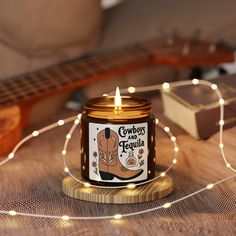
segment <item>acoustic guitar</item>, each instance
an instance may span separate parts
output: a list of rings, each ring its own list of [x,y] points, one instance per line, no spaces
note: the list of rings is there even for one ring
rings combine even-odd
[[[199,41],[190,41],[182,39],[170,40],[165,41],[155,40],[136,44],[129,47],[99,53],[82,57],[77,60],[58,65],[29,74],[6,80],[0,82],[0,156],[7,155],[22,136],[22,129],[28,124],[30,111],[33,104],[40,99],[59,93],[72,90],[76,88],[85,86],[99,80],[112,77],[144,66],[153,64],[180,67],[214,66],[223,62],[232,62],[234,58],[233,52],[226,46],[222,44],[215,44]]]

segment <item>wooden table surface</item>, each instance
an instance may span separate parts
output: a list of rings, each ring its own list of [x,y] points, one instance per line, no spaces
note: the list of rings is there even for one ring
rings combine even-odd
[[[81,201],[72,199],[64,195],[61,190],[61,182],[66,175],[63,171],[63,165],[61,155],[61,151],[65,136],[71,126],[70,124],[48,132],[32,140],[24,145],[17,154],[15,159],[0,168],[0,175],[1,179],[0,186],[1,192],[0,199],[0,208],[6,210],[14,209],[18,211],[47,214],[89,216],[102,215],[131,212],[156,206],[177,199],[201,188],[209,183],[234,174],[225,167],[218,148],[219,137],[218,133],[207,140],[197,140],[192,138],[162,115],[161,100],[157,97],[152,99],[154,108],[159,119],[167,123],[177,137],[181,150],[177,166],[169,174],[174,178],[175,186],[174,192],[166,198],[147,203],[125,205],[101,204]],[[159,235],[232,235],[236,235],[236,178],[175,205],[170,208],[158,210],[147,214],[117,220],[71,221],[65,222],[60,220],[36,219],[21,217],[0,216],[0,235],[15,235],[20,236],[35,235],[85,235],[89,236],[96,235],[138,235],[142,236]],[[161,170],[170,164],[173,152],[172,144],[162,131],[158,129],[157,140],[157,168]],[[225,131],[224,139],[226,152],[232,165],[236,167],[236,127]],[[69,146],[69,166],[74,172],[80,168],[79,152],[79,137],[76,131]],[[61,111],[58,115],[38,125],[38,128],[71,114],[71,111]]]

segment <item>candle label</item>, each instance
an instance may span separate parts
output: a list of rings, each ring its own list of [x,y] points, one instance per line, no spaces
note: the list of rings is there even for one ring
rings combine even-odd
[[[89,123],[89,179],[104,182],[129,182],[145,180],[147,179],[148,147],[148,122],[143,123],[123,124],[111,124]]]

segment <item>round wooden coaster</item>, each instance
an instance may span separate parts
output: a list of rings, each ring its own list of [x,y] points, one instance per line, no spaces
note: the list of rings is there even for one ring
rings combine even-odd
[[[158,179],[147,184],[135,187],[136,188],[130,189],[126,188],[122,189],[108,189],[102,188],[86,187],[82,184],[73,179],[71,176],[65,178],[62,183],[62,191],[68,196],[76,199],[94,202],[105,203],[123,204],[134,203],[138,203],[151,201],[162,198],[170,194],[173,190],[173,181],[170,176],[166,175],[166,176]],[[79,178],[81,178],[80,172],[74,175]]]

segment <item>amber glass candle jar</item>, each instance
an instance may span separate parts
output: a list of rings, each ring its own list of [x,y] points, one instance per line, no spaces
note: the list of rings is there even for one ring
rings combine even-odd
[[[113,186],[123,185],[127,183],[137,183],[145,181],[155,176],[155,118],[151,111],[151,105],[148,101],[144,99],[126,96],[122,96],[122,104],[117,107],[114,102],[115,96],[105,96],[92,99],[87,102],[84,107],[84,112],[81,118],[81,172],[84,179],[96,185]]]

